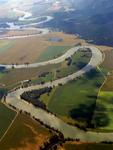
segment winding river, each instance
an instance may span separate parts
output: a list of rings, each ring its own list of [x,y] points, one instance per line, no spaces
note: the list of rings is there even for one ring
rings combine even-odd
[[[17,13],[21,13],[24,15],[20,17],[19,16],[18,21],[22,22],[25,21],[31,21],[39,19],[44,18],[42,17],[46,18],[45,20],[33,23],[28,23],[24,25],[15,25],[14,22],[9,22],[5,23],[10,27],[4,28],[0,28],[0,29],[5,31],[6,30],[11,30],[9,31],[13,30],[17,30],[17,31],[21,30],[25,30],[31,28],[29,27],[33,27],[37,25],[39,25],[50,21],[54,18],[51,16],[42,16],[33,18],[32,15],[32,13],[25,11],[16,9],[15,7],[13,10],[13,11]],[[24,38],[36,36],[46,35],[45,34],[49,33],[49,29],[45,28],[36,28],[34,29],[40,32],[40,33],[25,35],[20,35],[20,36],[18,35],[14,36],[0,35],[0,40],[7,39],[11,39]]]
[[[35,67],[44,66],[48,64],[55,64],[63,61],[67,58],[71,56],[81,48],[85,50],[87,48],[89,48],[91,50],[92,54],[91,60],[90,61],[85,67],[69,76],[56,80],[55,81],[46,83],[42,85],[41,84],[39,85],[32,86],[25,88],[21,88],[8,94],[6,98],[6,103],[15,107],[19,110],[25,111],[31,114],[31,116],[41,120],[45,124],[62,132],[63,133],[65,138],[70,138],[75,139],[79,138],[81,141],[90,142],[96,142],[109,141],[113,141],[113,133],[103,133],[88,131],[86,132],[81,130],[76,127],[69,125],[57,117],[52,114],[45,111],[40,108],[37,108],[23,100],[20,97],[21,94],[26,91],[29,91],[46,87],[50,87],[57,86],[60,84],[65,84],[72,80],[76,79],[81,76],[85,73],[98,66],[102,63],[103,59],[102,54],[98,49],[98,48],[91,46],[79,46],[77,47],[71,48],[70,50],[63,55],[58,58],[44,62],[32,64],[30,64],[27,66],[23,65],[15,66],[17,68],[23,68],[30,67],[28,68]],[[10,65],[4,65],[4,67],[9,68],[12,66]]]
[[[50,87],[57,86],[60,84],[65,84],[72,80],[77,80],[78,77],[83,76],[83,74],[89,71],[93,68],[95,68],[101,64],[103,60],[102,54],[98,48],[91,46],[80,46],[72,48],[63,55],[55,59],[43,62],[26,65],[14,65],[15,68],[30,68],[42,66],[45,66],[49,64],[57,64],[63,61],[67,58],[71,56],[81,48],[85,50],[87,48],[89,48],[91,50],[92,54],[91,60],[90,61],[85,67],[78,71],[66,77],[56,80],[55,81],[46,83],[42,85],[41,84],[24,88],[17,89],[17,90],[12,92],[7,95],[5,102],[8,105],[13,106],[19,110],[25,111],[31,114],[31,116],[41,120],[43,123],[62,132],[65,138],[80,139],[81,141],[90,142],[96,142],[109,141],[113,141],[113,133],[101,133],[97,132],[89,131],[86,132],[81,130],[76,127],[70,125],[66,123],[54,115],[46,111],[41,109],[42,108],[37,108],[23,100],[20,97],[21,94],[26,91],[29,91],[46,87]],[[33,15],[27,12],[23,12],[24,14],[24,16],[19,18],[20,21],[29,20],[34,20],[39,18],[31,18],[32,16]],[[32,24],[24,25],[23,28],[27,28],[27,27],[40,24],[45,22],[50,21],[51,17],[47,16],[47,20],[44,20],[44,21]],[[27,37],[32,36],[37,36],[36,34],[34,35],[24,36],[4,37],[0,37],[0,39],[10,39]],[[12,65],[5,65],[1,64],[0,67],[4,67],[8,69],[12,69]],[[47,29],[40,29],[42,32],[42,34],[46,34],[50,31]],[[10,29],[11,29],[18,28],[14,26],[14,24],[10,25]],[[13,10],[16,11],[21,11],[19,10]]]

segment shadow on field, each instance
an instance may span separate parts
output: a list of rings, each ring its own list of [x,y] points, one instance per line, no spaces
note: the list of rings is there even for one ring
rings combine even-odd
[[[106,108],[102,105],[96,106],[96,113],[95,110],[95,105],[97,104],[92,103],[94,104],[82,104],[77,107],[79,108],[75,108],[70,111],[70,114],[71,118],[79,121],[84,123],[84,122],[86,123],[86,127],[94,127],[92,128],[96,127],[94,128],[100,127],[104,127],[108,125],[109,123],[109,119],[107,114],[106,113]],[[91,96],[92,99],[96,98],[94,97],[96,96]]]
[[[86,66],[88,64],[81,61],[79,61],[79,63],[78,61],[76,65],[78,69],[79,70]]]
[[[82,81],[81,84],[83,84],[90,80],[94,80],[95,82],[93,83],[95,87],[99,88],[101,85],[101,84],[100,80],[97,80],[97,79],[101,77],[101,75],[99,71],[92,67],[94,66],[87,64],[86,64],[82,62],[79,62],[77,66],[79,69],[79,70],[83,69],[81,70],[84,71],[84,75],[81,81]],[[86,67],[87,65],[87,69]],[[96,81],[95,80],[96,78]]]
[[[96,69],[92,69],[92,70],[86,73],[85,75],[88,79],[92,79],[96,77],[99,77],[100,75],[100,74]]]
[[[4,67],[0,67],[0,73],[4,73],[2,72],[6,71],[6,68]]]
[[[91,99],[89,100],[93,100],[96,101],[97,97],[96,95],[88,95],[87,97]]]
[[[85,126],[88,126],[91,122],[93,113],[95,108],[95,104],[89,104],[91,105],[87,104],[81,104],[77,107],[79,108],[75,108],[70,111],[70,114],[71,118],[77,120],[81,122],[85,122],[87,125]]]
[[[103,102],[107,102],[109,104],[113,104],[113,95],[109,97],[106,96],[108,95],[103,96],[99,95],[98,99]]]
[[[96,127],[104,127],[108,125],[109,123],[109,118],[106,112],[108,111],[106,109],[102,104],[98,104],[96,107],[96,111],[94,117],[94,122]]]
[[[102,84],[103,83],[95,83],[95,86],[98,88],[100,88]]]
[[[3,96],[7,93],[7,90],[2,88],[0,88],[0,100],[1,100]]]

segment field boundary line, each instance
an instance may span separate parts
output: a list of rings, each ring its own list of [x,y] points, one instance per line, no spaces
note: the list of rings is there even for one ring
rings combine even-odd
[[[102,88],[106,82],[107,80],[107,78],[102,71],[98,65],[97,69],[100,71],[104,78],[104,82],[103,82],[98,91],[96,102],[96,104],[99,97],[99,93],[100,93]]]
[[[107,80],[107,78],[102,71],[98,65],[97,69],[100,71],[104,78],[104,81],[100,87],[98,91],[96,101],[96,105],[94,106],[97,106],[97,102],[99,98],[99,93],[100,93],[103,86],[106,82]],[[96,109],[95,108],[92,118],[95,118],[94,117],[94,115],[96,111]],[[92,120],[93,120],[94,119],[92,119]]]
[[[106,79],[107,77],[105,75],[102,71],[98,65],[97,69],[100,71],[106,81]]]
[[[98,100],[99,94],[100,93],[103,86],[106,82],[107,80],[107,78],[104,74],[100,68],[101,67],[97,67],[97,68],[101,73],[103,76],[105,80],[104,81],[100,87],[98,93],[97,98]]]
[[[0,142],[3,140],[5,136],[8,132],[12,126],[17,117],[19,112],[17,112],[17,113],[9,126],[1,138],[0,137]]]

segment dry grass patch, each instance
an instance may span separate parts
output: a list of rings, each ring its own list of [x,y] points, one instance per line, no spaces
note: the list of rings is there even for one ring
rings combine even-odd
[[[0,63],[7,64],[17,63],[22,64],[26,62],[28,62],[33,63],[44,50],[44,49],[48,47],[49,45],[48,41],[45,41],[41,39],[43,38],[35,37],[31,37],[27,38],[17,39],[13,40],[15,43],[16,44],[12,47],[8,49],[10,50],[3,52],[5,53],[0,54]]]
[[[0,63],[4,64],[8,64],[17,63],[22,64],[26,62],[32,63],[37,61],[40,55],[46,51],[47,47],[52,46],[74,46],[79,43],[85,43],[85,41],[77,38],[76,36],[67,34],[60,32],[55,32],[45,35],[38,37],[40,36],[38,36],[26,38],[12,40],[15,42],[14,46],[10,48],[6,51],[3,52],[5,53],[0,54]],[[63,39],[63,41],[61,42],[52,42],[47,39],[51,38],[52,37],[58,37]],[[18,32],[17,33],[18,35]]]
[[[113,91],[113,74],[111,73],[112,74],[108,76],[106,81],[101,90],[104,91]]]
[[[111,70],[113,69],[113,49],[111,50],[109,50],[104,52],[105,54],[105,59],[103,63],[103,66]]]
[[[50,38],[54,38],[55,37],[63,39],[63,41],[61,42],[51,42],[56,45],[57,43],[59,46],[68,45],[69,46],[78,44],[79,43],[85,44],[86,43],[85,40],[81,39],[74,35],[68,34],[66,34],[62,32],[52,32],[52,33],[45,35],[45,39],[48,40]]]
[[[35,29],[30,28],[32,29],[28,29],[24,30],[26,29],[16,30],[10,30],[3,35],[8,36],[10,37],[11,36],[22,36],[26,35],[39,34],[41,32]]]
[[[102,64],[103,67],[109,70],[113,69],[113,60],[112,62],[113,58],[113,47],[103,46],[93,45],[96,46],[103,54],[103,56],[104,60]]]
[[[32,119],[28,116],[24,114],[19,114],[14,123],[12,127],[8,132],[5,137],[1,142],[0,144],[0,148],[3,150],[39,150],[41,145],[52,135],[55,133],[50,133],[49,130],[39,124],[39,123]]]

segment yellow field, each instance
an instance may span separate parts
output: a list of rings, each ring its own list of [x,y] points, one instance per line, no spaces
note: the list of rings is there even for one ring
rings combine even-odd
[[[33,29],[29,28],[31,29],[21,30],[13,30],[9,31],[4,34],[6,36],[10,36],[8,37],[13,36],[22,36],[34,34],[39,34],[41,32],[35,29]]]
[[[31,63],[36,62],[38,58],[47,48],[47,47],[52,46],[63,46],[67,45],[69,46],[73,46],[80,42],[81,43],[85,43],[85,41],[78,38],[72,35],[68,35],[63,33],[55,32],[54,33],[50,33],[47,35],[42,36],[44,37],[32,37],[21,39],[9,40],[10,42],[15,43],[10,48],[1,53],[0,54],[0,63],[4,64],[8,64],[17,63],[22,64],[27,62]],[[63,39],[63,41],[61,42],[52,42],[47,39],[51,38],[52,37],[58,37]],[[0,44],[0,49],[2,49],[2,45]],[[5,41],[3,40],[1,40],[0,43],[1,43]],[[7,41],[6,39],[5,42]]]

